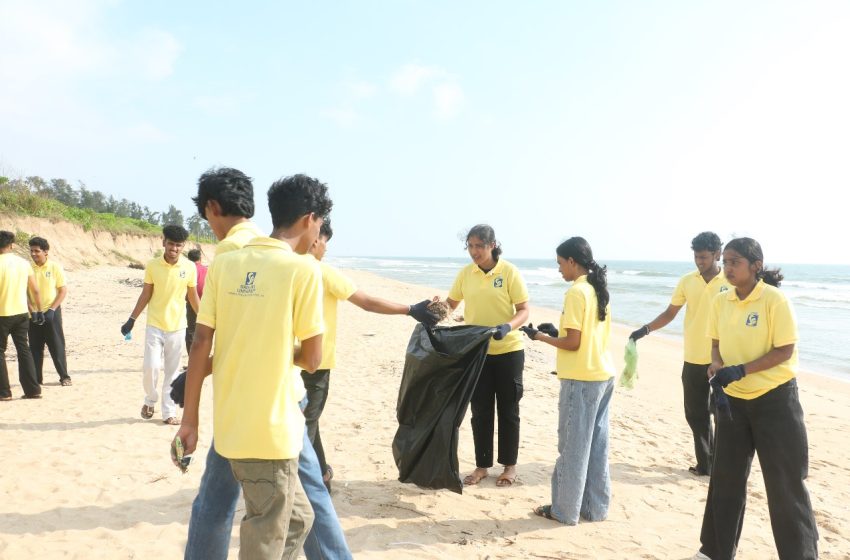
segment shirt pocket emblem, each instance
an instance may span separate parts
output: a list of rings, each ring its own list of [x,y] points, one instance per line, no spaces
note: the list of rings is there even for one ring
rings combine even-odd
[[[758,325],[759,315],[757,312],[751,312],[746,319],[745,325],[748,327],[755,327]]]

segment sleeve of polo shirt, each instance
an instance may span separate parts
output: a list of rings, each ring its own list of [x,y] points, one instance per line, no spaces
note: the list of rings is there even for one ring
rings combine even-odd
[[[714,296],[714,298],[711,302],[711,306],[709,312],[708,331],[707,333],[709,337],[714,340],[719,340],[718,326],[720,309],[723,304],[723,300],[728,296],[724,291]]]
[[[188,276],[187,287],[191,288],[192,287],[197,287],[197,268],[193,262],[189,261],[187,262],[189,263],[186,267],[188,272]]]
[[[564,319],[563,323],[565,328],[581,331],[585,314],[586,302],[580,289],[572,288],[568,290],[565,300],[564,311]]]
[[[357,291],[356,285],[346,276],[331,266],[322,266],[322,272],[324,287],[336,300],[346,300]]]
[[[459,302],[463,300],[463,281],[464,269],[462,269],[457,275],[447,297],[455,301]]]
[[[528,301],[529,297],[526,284],[518,269],[511,267],[511,275],[509,281],[508,291],[512,304],[520,304]]]
[[[217,276],[218,270],[215,259],[209,266],[205,282],[204,294],[198,312],[196,322],[214,329],[216,328],[216,307],[217,295],[216,286],[218,282]]]
[[[151,269],[152,264],[150,262],[146,265],[145,269],[144,282],[146,284],[154,284],[153,275]]]
[[[319,265],[305,262],[302,273],[294,289],[293,314],[293,329],[295,337],[303,341],[323,333],[324,329],[322,298],[323,300],[322,274]]]
[[[772,309],[773,335],[772,343],[775,348],[797,343],[798,337],[796,319],[793,309],[790,302],[787,298],[783,297],[777,300]]]
[[[684,288],[685,279],[683,276],[679,281],[672,295],[670,304],[675,306],[680,307],[686,304],[686,296]]]
[[[66,281],[63,268],[60,264],[56,263],[55,267],[56,285],[56,289],[66,286]]]

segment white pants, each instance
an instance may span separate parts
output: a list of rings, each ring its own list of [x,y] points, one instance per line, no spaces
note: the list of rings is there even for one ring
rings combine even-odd
[[[163,385],[161,403],[162,419],[177,416],[177,406],[170,396],[171,384],[178,374],[185,335],[185,329],[172,332],[165,332],[155,327],[147,326],[145,333],[145,346],[143,366],[143,386],[145,393],[145,405],[154,407],[159,399],[157,389],[159,372],[163,371]]]

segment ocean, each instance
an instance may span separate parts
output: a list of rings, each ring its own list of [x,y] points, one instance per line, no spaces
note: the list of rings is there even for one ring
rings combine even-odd
[[[769,266],[780,266],[785,277],[781,287],[793,303],[797,315],[800,340],[798,348],[802,369],[850,381],[850,265],[773,265]],[[666,308],[679,277],[696,268],[692,262],[608,261],[608,280],[611,297],[612,318],[616,322],[636,328],[650,321]],[[405,282],[433,287],[444,292],[448,291],[459,269],[470,262],[467,258],[334,257],[328,255],[328,262],[338,267],[360,269]],[[520,269],[527,284],[532,305],[560,310],[567,284],[560,276],[554,259],[508,259]],[[682,336],[683,310],[672,323],[651,336]]]

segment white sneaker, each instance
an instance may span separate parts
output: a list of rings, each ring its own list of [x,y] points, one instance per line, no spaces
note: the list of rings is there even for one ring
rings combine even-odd
[[[704,554],[700,552],[698,552],[690,559],[693,560],[711,560],[711,558]]]

